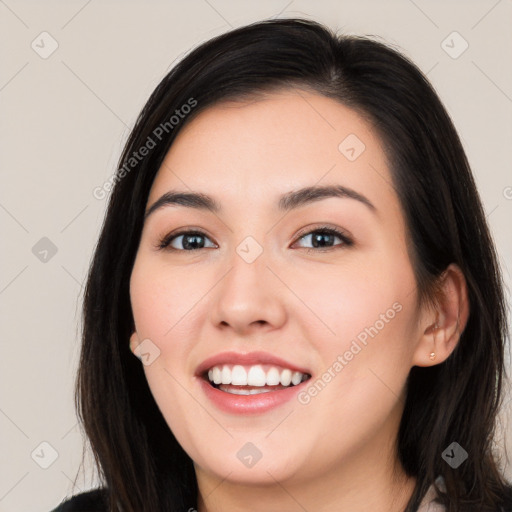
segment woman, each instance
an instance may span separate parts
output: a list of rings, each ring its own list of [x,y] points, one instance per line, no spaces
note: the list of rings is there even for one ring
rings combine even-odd
[[[55,510],[192,511],[276,510],[469,511],[512,511],[512,490],[500,473],[491,448],[504,375],[505,306],[497,258],[466,157],[451,121],[428,81],[412,63],[387,45],[362,37],[337,36],[315,22],[292,19],[259,22],[214,38],[191,52],[163,79],[143,109],[124,149],[104,224],[88,277],[84,308],[83,346],[77,383],[78,410],[102,476],[103,488],[76,497]]]

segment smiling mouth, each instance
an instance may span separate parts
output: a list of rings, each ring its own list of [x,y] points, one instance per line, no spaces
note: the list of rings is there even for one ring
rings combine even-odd
[[[254,395],[287,389],[298,385],[311,378],[310,374],[279,367],[272,365],[238,365],[226,364],[224,365],[216,365],[203,374],[203,378],[213,387],[227,393],[239,395]]]

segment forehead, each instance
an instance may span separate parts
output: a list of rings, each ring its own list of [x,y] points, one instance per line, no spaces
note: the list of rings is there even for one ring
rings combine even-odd
[[[271,201],[273,197],[297,188],[314,185],[341,184],[361,191],[375,203],[397,203],[397,198],[391,183],[391,176],[381,142],[370,123],[355,111],[335,100],[306,90],[289,89],[258,96],[249,100],[223,101],[202,111],[179,132],[155,178],[148,202],[152,202],[171,188],[204,192],[216,197],[222,203],[241,203],[249,197],[263,201]]]

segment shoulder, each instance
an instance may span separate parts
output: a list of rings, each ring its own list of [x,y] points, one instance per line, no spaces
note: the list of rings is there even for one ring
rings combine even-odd
[[[502,508],[498,511],[501,512],[512,512],[512,484],[508,483],[506,487],[506,490],[503,496],[503,503]]]
[[[446,512],[447,508],[443,505],[437,502],[438,494],[434,485],[432,484],[425,495],[417,511],[418,512]],[[512,486],[506,485],[503,493],[500,497],[502,504],[495,512],[512,512]],[[445,491],[445,485],[442,477],[438,477],[435,482],[442,491]],[[484,511],[491,511],[488,507]]]
[[[54,509],[50,512],[107,512],[107,492],[105,488],[100,488],[84,492],[74,496],[62,502]]]
[[[438,494],[434,485],[435,484],[431,484],[423,498],[416,512],[445,512],[445,507],[441,504],[436,501]],[[441,489],[444,489],[444,481],[442,477],[438,477],[435,482],[439,485]]]

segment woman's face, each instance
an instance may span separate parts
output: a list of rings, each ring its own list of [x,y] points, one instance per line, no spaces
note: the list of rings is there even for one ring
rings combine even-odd
[[[352,110],[331,99],[305,91],[287,90],[245,103],[225,102],[204,111],[179,133],[155,179],[147,203],[147,215],[130,282],[130,291],[136,330],[130,341],[132,350],[139,345],[150,389],[170,429],[194,462],[198,474],[247,483],[299,482],[330,473],[336,468],[376,467],[390,455],[402,412],[405,382],[411,367],[427,359],[417,349],[420,332],[415,281],[407,249],[404,219],[381,143],[369,124]],[[196,200],[159,201],[166,193],[200,194],[219,207],[214,211]],[[218,390],[208,383],[208,369],[211,378],[225,383]]]

